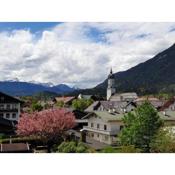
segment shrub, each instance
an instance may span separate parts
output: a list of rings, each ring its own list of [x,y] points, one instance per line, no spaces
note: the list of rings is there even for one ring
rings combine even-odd
[[[63,142],[58,146],[57,151],[59,153],[87,153],[93,151],[90,149],[81,142],[75,143],[77,142],[71,141],[69,142]]]
[[[150,145],[151,149],[151,152],[164,153],[175,153],[175,136],[173,132],[173,131],[166,129],[161,129],[155,136],[152,140],[152,141]]]

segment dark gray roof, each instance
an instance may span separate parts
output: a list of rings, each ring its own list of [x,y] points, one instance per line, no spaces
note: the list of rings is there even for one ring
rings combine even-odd
[[[99,101],[95,101],[95,102],[91,104],[88,108],[85,109],[85,112],[90,112],[95,110],[96,108],[100,103]]]
[[[123,109],[124,109],[129,105],[131,104],[132,105],[135,107],[137,105],[133,102],[119,101],[97,101],[95,102],[91,105],[84,111],[89,112],[91,112],[97,110],[100,105],[102,105],[104,109],[104,110],[108,111],[110,109],[115,109],[116,111],[116,112],[120,113],[122,112],[123,114]]]
[[[9,95],[2,92],[0,92],[0,103],[13,103],[11,102],[18,103],[22,103],[24,102],[15,97]]]
[[[146,99],[142,98],[139,98],[135,100],[135,103],[138,105],[140,105],[143,104],[147,99],[152,105],[153,106],[156,108],[161,107],[163,106],[165,102],[161,100],[154,98],[150,98]]]
[[[116,108],[114,109],[119,108],[125,108],[126,107],[128,103],[127,102],[117,101],[100,101],[101,104],[106,110]]]

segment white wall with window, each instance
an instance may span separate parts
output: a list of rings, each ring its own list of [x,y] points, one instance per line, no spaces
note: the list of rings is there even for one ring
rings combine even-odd
[[[106,121],[98,117],[94,116],[95,117],[90,117],[88,120],[88,125],[89,126],[85,127],[87,131],[89,137],[93,138],[93,139],[107,144],[111,144],[116,143],[117,139],[117,135],[120,131],[123,125],[121,121]]]
[[[18,121],[20,114],[20,103],[16,104],[18,103],[0,103],[0,117],[2,117],[9,120],[14,120]]]

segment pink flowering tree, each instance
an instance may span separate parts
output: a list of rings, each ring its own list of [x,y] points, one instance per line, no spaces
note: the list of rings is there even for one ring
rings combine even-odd
[[[18,123],[17,128],[17,134],[21,136],[31,136],[38,137],[44,140],[45,141],[55,140],[59,138],[64,138],[66,131],[74,127],[75,123],[75,118],[72,112],[69,112],[63,109],[48,109],[50,110],[45,110],[40,112],[36,112],[31,114],[26,114],[28,113],[22,114],[22,115]]]

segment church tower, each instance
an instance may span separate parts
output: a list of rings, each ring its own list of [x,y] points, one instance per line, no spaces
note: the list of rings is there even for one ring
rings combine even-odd
[[[112,69],[111,67],[110,74],[108,76],[108,80],[107,95],[107,100],[109,100],[112,95],[115,94],[116,91],[115,86],[115,79],[114,75],[112,71]]]

